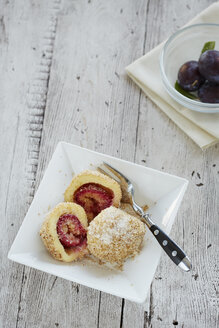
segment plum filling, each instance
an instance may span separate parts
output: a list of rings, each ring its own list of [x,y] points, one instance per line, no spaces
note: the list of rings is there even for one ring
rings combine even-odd
[[[87,233],[81,223],[75,215],[69,214],[65,214],[61,216],[60,217],[57,223],[57,233],[60,241],[62,245],[66,248],[70,248],[74,247],[79,248],[86,243],[86,235]]]
[[[113,202],[113,199],[114,195],[112,191],[98,184],[92,183],[87,183],[78,188],[74,194],[73,199],[73,201],[82,206],[86,212],[88,219],[89,222],[96,216],[104,209],[111,206]]]

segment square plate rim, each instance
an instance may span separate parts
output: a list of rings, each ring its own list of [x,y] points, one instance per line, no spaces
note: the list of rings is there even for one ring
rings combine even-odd
[[[143,168],[153,172],[157,172],[163,175],[166,175],[177,179],[183,182],[188,186],[189,182],[188,179],[172,174],[155,169],[150,167],[139,164],[126,160],[110,155],[99,152],[83,147],[63,141],[59,141],[54,151],[55,152],[58,147],[59,146],[63,145],[67,145],[73,147],[86,151],[90,153],[96,154],[108,157],[108,158],[126,163],[132,166],[135,166]],[[48,166],[50,162],[51,161],[49,161]]]
[[[136,167],[140,167],[147,170],[152,172],[156,172],[162,175],[165,175],[176,179],[182,183],[180,187],[180,193],[182,193],[182,197],[179,204],[179,207],[183,199],[184,195],[189,183],[187,179],[168,173],[132,162],[113,156],[99,152],[64,141],[59,141],[56,146],[48,163],[45,169],[41,180],[34,196],[35,196],[46,173],[52,160],[55,153],[60,147],[64,150],[66,156],[66,150],[63,146],[67,145],[72,148],[79,149],[86,152],[96,155],[102,156]],[[38,266],[33,264],[28,264],[28,260],[20,260],[13,257],[17,255],[12,253],[11,252],[12,247],[15,242],[19,232],[21,229],[28,213],[29,209],[33,203],[31,203],[18,230],[8,253],[8,259],[12,261],[43,272],[56,276],[69,281],[75,282],[84,286],[91,288],[114,295],[118,297],[124,298],[137,303],[141,304],[145,302],[147,295],[148,291],[142,296],[136,297],[128,296],[124,296],[123,293],[114,292],[110,292],[107,288],[105,289],[97,286],[95,288],[92,283],[81,281],[77,278],[69,279],[66,274],[60,275],[62,274],[57,274],[48,269],[42,269]],[[158,266],[162,252],[157,258],[157,262],[156,267]],[[178,211],[178,209],[174,217],[175,222],[175,217]],[[152,283],[154,275],[151,280]],[[33,198],[32,202],[33,202],[34,198]]]

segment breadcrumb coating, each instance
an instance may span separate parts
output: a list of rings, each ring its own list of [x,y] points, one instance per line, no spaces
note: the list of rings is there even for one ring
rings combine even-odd
[[[103,261],[115,264],[122,265],[127,258],[134,256],[140,251],[141,246],[146,230],[145,225],[138,219],[121,210],[111,206],[100,213],[90,224],[88,228],[87,237],[88,248],[91,254]]]

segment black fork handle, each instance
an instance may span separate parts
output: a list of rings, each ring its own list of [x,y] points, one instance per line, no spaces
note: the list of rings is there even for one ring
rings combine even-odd
[[[185,271],[190,271],[192,266],[190,261],[186,254],[184,252],[174,241],[170,239],[166,233],[156,225],[152,224],[149,228],[160,245],[173,262],[178,266]]]

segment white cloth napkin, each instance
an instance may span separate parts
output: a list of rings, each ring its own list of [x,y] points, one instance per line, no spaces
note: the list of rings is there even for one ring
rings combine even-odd
[[[162,81],[160,72],[159,61],[160,56],[164,43],[163,42],[151,51],[131,64],[126,68],[126,72],[137,85],[143,90],[145,94],[149,96],[153,102],[159,106],[163,112],[164,112],[198,145],[203,149],[204,149],[218,142],[219,142],[219,114],[209,114],[192,111],[180,105],[171,98],[165,90]],[[187,25],[202,23],[219,23],[219,1],[210,6],[188,23]]]

